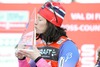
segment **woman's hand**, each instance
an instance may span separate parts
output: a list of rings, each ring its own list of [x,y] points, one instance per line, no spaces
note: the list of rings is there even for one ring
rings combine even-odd
[[[15,56],[19,59],[22,59],[26,56],[22,54],[21,53],[21,52],[17,49],[15,52]]]
[[[19,50],[21,54],[25,56],[34,60],[40,56],[41,56],[40,52],[35,45],[34,47],[33,45],[33,49],[21,49]]]
[[[25,56],[22,54],[21,53],[19,50],[20,49],[25,49],[25,46],[22,44],[16,46],[15,56],[19,59],[23,59]]]

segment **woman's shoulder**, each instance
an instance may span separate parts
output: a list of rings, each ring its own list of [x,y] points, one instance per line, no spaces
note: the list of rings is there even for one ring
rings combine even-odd
[[[62,45],[60,48],[60,49],[67,48],[74,48],[78,49],[76,44],[74,43],[76,42],[72,42],[74,41],[68,38]]]
[[[63,44],[70,45],[76,45],[74,41],[69,38],[67,38],[67,40],[62,44],[65,45]]]
[[[73,55],[77,55],[79,58],[79,52],[76,44],[70,39],[69,39],[65,41],[60,48],[60,51],[59,56],[63,56],[62,55],[66,56],[67,53],[72,53]]]

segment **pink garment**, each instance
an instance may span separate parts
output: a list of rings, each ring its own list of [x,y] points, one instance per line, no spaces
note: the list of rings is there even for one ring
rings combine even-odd
[[[49,65],[45,59],[42,58],[36,63],[37,67],[51,67],[53,66]]]
[[[45,59],[41,58],[36,64],[36,66],[34,66],[34,67],[38,66],[36,67],[51,67],[53,66],[49,65]],[[28,63],[26,59],[24,60],[18,60],[19,64],[19,67],[31,67],[29,63]]]
[[[30,66],[26,59],[24,60],[18,60],[19,64],[19,67],[30,67]]]

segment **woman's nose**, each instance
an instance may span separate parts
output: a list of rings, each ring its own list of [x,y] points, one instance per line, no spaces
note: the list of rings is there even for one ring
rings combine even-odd
[[[37,21],[36,20],[35,25],[37,25]]]
[[[35,22],[35,25],[37,25],[37,22]]]
[[[38,23],[38,20],[36,20],[35,25],[39,24]]]

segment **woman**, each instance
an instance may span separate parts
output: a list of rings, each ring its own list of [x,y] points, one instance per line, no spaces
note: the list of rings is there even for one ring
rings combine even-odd
[[[35,24],[36,32],[38,34],[38,38],[36,39],[41,39],[42,43],[38,44],[35,46],[34,46],[32,51],[26,50],[28,49],[23,49],[16,51],[16,56],[18,59],[19,63],[19,67],[76,67],[77,63],[79,59],[79,53],[77,48],[75,44],[72,40],[68,39],[67,35],[66,34],[65,29],[64,29],[60,27],[64,19],[65,14],[65,10],[63,8],[60,4],[61,3],[53,2],[48,2],[44,4],[40,9],[37,16],[37,20]],[[30,58],[31,59],[29,63],[27,62],[26,57]]]
[[[100,67],[100,47],[98,50],[98,57],[97,61],[95,65],[95,67]]]

